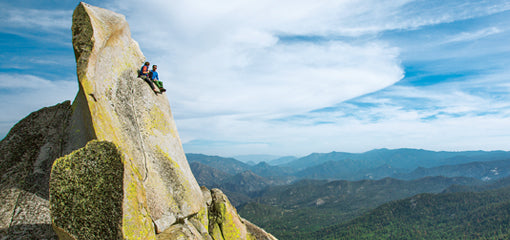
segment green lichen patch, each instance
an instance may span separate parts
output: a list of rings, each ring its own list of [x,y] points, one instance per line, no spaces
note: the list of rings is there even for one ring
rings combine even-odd
[[[214,223],[209,226],[209,233],[211,237],[215,240],[224,240],[221,230],[220,225],[219,227],[218,223]]]
[[[212,197],[212,204],[209,210],[209,231],[210,235],[218,235],[214,231],[218,231],[218,227],[221,234],[224,239],[233,239],[244,240],[248,239],[247,237],[246,228],[242,222],[235,209],[231,204],[226,196],[218,189],[211,189]]]
[[[64,157],[57,159],[52,168],[50,182],[50,205],[52,222],[55,227],[63,230],[78,239],[122,239],[122,232],[121,228],[122,220],[123,184],[123,165],[121,155],[113,143],[102,141],[91,141],[84,147]]]

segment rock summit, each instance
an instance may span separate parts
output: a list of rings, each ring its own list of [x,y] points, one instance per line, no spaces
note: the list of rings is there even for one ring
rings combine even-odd
[[[108,10],[80,3],[74,11],[72,29],[79,90],[73,103],[67,102],[33,113],[15,126],[0,144],[1,202],[0,236],[9,238],[24,237],[30,238],[93,239],[275,239],[272,235],[241,218],[224,194],[218,189],[209,190],[197,184],[185,156],[166,94],[156,95],[145,82],[137,77],[137,71],[145,60],[136,41],[132,40],[129,26],[124,16]]]

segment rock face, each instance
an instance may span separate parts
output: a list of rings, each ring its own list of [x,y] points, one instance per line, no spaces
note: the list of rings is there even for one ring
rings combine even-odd
[[[246,226],[243,221],[238,215],[236,210],[230,203],[228,199],[221,190],[217,189],[212,189],[211,194],[212,199],[212,203],[210,207],[209,226],[214,239],[255,239],[255,237],[248,233]]]
[[[49,239],[57,239],[51,227],[50,220],[50,211],[48,201],[49,196],[48,189],[50,170],[54,160],[63,154],[65,146],[65,134],[71,114],[70,101],[52,107],[44,108],[31,114],[15,125],[0,143],[0,239]]]
[[[72,105],[67,102],[33,114],[18,124],[0,144],[0,170],[2,174],[0,238],[18,236],[31,239],[54,239],[57,233],[60,239],[273,239],[274,237],[239,217],[225,195],[219,191],[200,188],[192,174],[184,153],[171,112],[170,106],[165,94],[155,95],[147,84],[137,77],[137,71],[145,60],[136,42],[131,39],[129,27],[124,16],[80,2],[73,14],[73,44],[76,58],[79,91]],[[32,125],[38,126],[33,129],[26,127]],[[52,163],[51,181],[49,174]]]
[[[200,189],[187,163],[166,96],[162,95],[155,95],[145,82],[137,78],[136,72],[145,60],[136,42],[131,39],[129,27],[123,16],[107,10],[80,3],[73,15],[73,43],[77,64],[77,71],[80,89],[73,106],[76,112],[71,120],[71,133],[79,133],[72,136],[70,150],[92,139],[111,141],[116,144],[123,154],[123,159],[126,163],[124,189],[126,193],[124,202],[125,212],[133,212],[125,215],[124,221],[125,231],[131,233],[133,228],[139,228],[141,224],[147,227],[154,221],[158,231],[166,229],[178,219],[188,217],[204,208]],[[134,217],[142,216],[144,212],[150,213],[151,219]],[[145,191],[146,201],[138,196],[140,191]]]

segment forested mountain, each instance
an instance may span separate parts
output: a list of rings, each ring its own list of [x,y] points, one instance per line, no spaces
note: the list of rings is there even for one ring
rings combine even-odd
[[[359,165],[353,160],[343,160],[341,161],[329,161],[319,165],[309,167],[305,169],[295,173],[293,175],[301,179],[336,179],[349,180],[354,181],[364,179],[380,179],[409,171],[406,169],[398,169],[386,164],[373,168],[359,168]]]
[[[385,204],[365,215],[347,223],[323,229],[312,234],[294,239],[415,239],[510,239],[510,188],[502,188],[500,189],[477,193],[469,192],[434,194],[423,194]]]
[[[221,183],[234,176],[230,174],[209,166],[205,164],[198,162],[191,162],[190,167],[194,176],[199,184],[199,185],[209,187],[207,188],[217,187],[221,185]]]
[[[500,179],[496,180],[487,182],[485,184],[465,185],[453,185],[450,187],[444,190],[443,193],[464,192],[479,192],[497,189],[500,188],[510,187],[510,177]]]
[[[190,162],[190,167],[199,185],[204,186],[210,189],[214,188],[218,188],[228,195],[232,203],[236,206],[248,202],[260,192],[270,186],[282,184],[286,182],[275,181],[268,178],[261,177],[249,170],[233,175],[199,162]]]
[[[439,176],[454,177],[459,176],[470,177],[479,179],[487,181],[506,177],[510,175],[510,159],[505,160],[501,160],[482,162],[472,162],[463,164],[453,165],[447,165],[430,168],[425,168],[421,167],[409,173],[397,173],[392,176],[399,179],[414,179],[421,178],[427,176]]]
[[[380,149],[361,154],[341,153],[313,154],[294,161],[295,167],[290,163],[273,166],[264,162],[254,165],[249,165],[232,158],[211,157],[206,155],[188,154],[191,168],[200,185],[219,188],[228,194],[232,202],[238,208],[240,215],[272,233],[281,240],[289,239],[377,239],[370,237],[381,234],[377,232],[366,232],[370,225],[356,222],[360,218],[367,217],[377,219],[379,214],[384,212],[373,210],[384,204],[391,204],[395,201],[415,196],[425,199],[446,194],[453,196],[471,196],[467,192],[485,191],[510,186],[510,178],[503,178],[510,173],[509,153],[501,151],[491,152],[438,152],[410,149],[400,149],[394,150]],[[403,228],[395,232],[391,229],[383,228],[379,231],[420,239],[436,239],[441,236],[448,240],[451,235],[415,235],[402,235],[402,231],[414,231],[421,234],[421,223],[417,222],[418,229]],[[444,197],[445,205],[449,206],[459,199],[455,197]],[[381,239],[405,239],[383,234]],[[489,196],[497,197],[499,191],[496,191]],[[424,193],[433,193],[436,195],[418,195]],[[305,164],[304,159],[315,162]],[[415,218],[427,218],[424,214]],[[489,217],[496,212],[487,212]],[[422,165],[427,167],[408,168]],[[395,220],[393,226],[402,220]],[[500,236],[488,234],[479,236]],[[452,236],[459,233],[452,231]],[[352,225],[346,225],[350,220]],[[306,164],[311,166],[303,168]],[[357,238],[353,235],[363,236]]]
[[[222,171],[229,174],[233,175],[249,170],[251,166],[247,164],[233,158],[225,158],[217,156],[212,156],[201,154],[193,154],[187,153],[186,156],[189,163],[198,162]]]
[[[407,181],[388,178],[380,180],[345,181],[303,180],[290,185],[271,187],[250,202],[238,208],[240,215],[271,232],[280,239],[293,239],[309,232],[350,220],[384,203],[416,195],[422,193],[438,193],[455,184],[460,185],[482,184],[482,181],[468,178],[427,177],[419,180]]]

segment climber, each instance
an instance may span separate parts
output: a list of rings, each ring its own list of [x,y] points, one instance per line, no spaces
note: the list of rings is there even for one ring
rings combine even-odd
[[[153,65],[152,69],[149,74],[149,78],[153,81],[155,85],[159,88],[160,92],[165,92],[166,90],[167,89],[163,88],[163,82],[159,80],[159,76],[156,70],[157,70],[157,65]]]
[[[155,87],[149,76],[149,68],[150,64],[149,62],[145,62],[145,64],[141,67],[139,75],[140,79],[141,78],[148,83],[155,93],[160,93],[158,89],[158,88]]]

